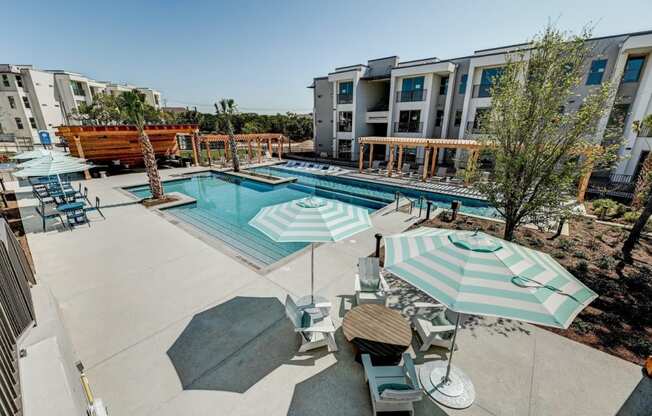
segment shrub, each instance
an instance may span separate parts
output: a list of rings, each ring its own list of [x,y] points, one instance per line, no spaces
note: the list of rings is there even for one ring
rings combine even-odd
[[[576,319],[574,323],[571,325],[571,329],[580,334],[587,334],[592,333],[594,328],[594,324],[584,321],[580,319]]]
[[[625,213],[624,213],[622,218],[625,222],[632,223],[636,222],[636,221],[640,215],[640,212],[636,211],[629,211]]]
[[[652,352],[652,341],[643,333],[634,333],[629,337],[625,339],[625,341],[630,350],[640,356],[643,357],[649,356]]]
[[[554,257],[558,259],[563,259],[566,257],[566,253],[563,251],[560,250],[556,250],[552,252],[553,257]]]
[[[579,260],[575,266],[576,270],[581,273],[585,273],[588,271],[589,263],[585,260]]]
[[[601,257],[597,260],[596,264],[600,269],[607,270],[613,270],[613,269],[616,265],[616,261],[613,257],[606,255]]]
[[[600,199],[593,201],[593,210],[600,220],[606,219],[609,216],[615,215],[619,204],[615,201],[610,199],[604,198],[605,199]]]
[[[574,245],[574,243],[572,240],[564,238],[560,238],[557,243],[557,247],[561,250],[567,251],[571,249]]]
[[[578,250],[573,253],[573,255],[574,257],[580,259],[588,259],[588,258],[584,251],[580,250]]]

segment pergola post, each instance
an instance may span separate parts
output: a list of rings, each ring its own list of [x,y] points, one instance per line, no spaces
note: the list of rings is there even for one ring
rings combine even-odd
[[[262,156],[261,151],[262,153],[261,145],[261,141],[258,137],[257,142],[257,155],[258,163],[261,163],[261,158]]]
[[[437,167],[438,150],[439,148],[435,146],[435,147],[432,148],[433,153],[432,158],[431,166],[430,171],[430,175],[431,177],[435,176],[436,167]]]
[[[85,159],[85,155],[81,144],[81,140],[79,136],[75,136],[74,139],[75,144],[78,154],[81,159]],[[82,172],[84,172],[84,176],[86,180],[90,179],[92,178],[90,174],[88,169],[86,169]]]
[[[222,142],[224,142],[225,156],[225,160],[227,163],[231,160],[231,156],[230,147],[228,141],[228,139],[227,139]]]
[[[370,145],[369,155],[369,159],[368,168],[371,169],[373,161],[373,155],[374,145],[372,142]]]
[[[363,172],[364,158],[364,146],[365,146],[364,142],[360,141],[359,146],[359,172],[361,173]]]
[[[251,139],[248,139],[247,142],[247,146],[248,160],[250,164],[252,161],[252,156],[253,152],[252,148]]]
[[[391,145],[390,148],[390,156],[388,164],[387,176],[390,177],[391,177],[393,168],[394,156],[394,152],[395,150],[393,145]]]
[[[204,141],[206,148],[207,153],[207,157],[209,168],[212,164],[212,162],[211,151],[210,142],[208,138],[207,137]]]
[[[278,156],[279,160],[282,160],[282,155],[284,140],[284,136],[280,135],[277,139],[278,147]]]
[[[193,134],[191,139],[192,149],[193,161],[195,166],[199,166],[199,158],[198,149],[197,147],[199,138],[197,134]]]
[[[397,172],[400,172],[402,168],[403,149],[403,145],[399,145],[398,159],[397,168]]]
[[[268,145],[268,150],[270,158],[271,158],[273,153],[272,150],[272,142],[271,137],[267,139]]]
[[[423,168],[422,181],[426,181],[428,173],[428,168],[429,160],[430,150],[428,147],[424,148],[424,159]]]

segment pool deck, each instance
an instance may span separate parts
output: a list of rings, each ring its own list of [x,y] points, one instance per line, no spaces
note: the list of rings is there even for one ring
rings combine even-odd
[[[297,355],[298,340],[284,314],[282,303],[287,295],[304,296],[309,289],[309,252],[305,252],[264,276],[188,233],[155,212],[144,207],[116,188],[144,183],[144,173],[84,181],[92,198],[100,195],[106,220],[91,211],[91,227],[79,226],[73,232],[57,230],[41,233],[39,220],[31,214],[33,200],[24,197],[20,202],[41,290],[52,291],[77,356],[83,362],[95,394],[104,400],[112,416],[165,415],[371,415],[369,394],[360,365],[354,361],[352,348],[344,339],[340,328],[342,317],[351,306],[357,258],[374,251],[374,233],[392,234],[404,230],[418,219],[403,212],[394,212],[373,216],[373,228],[344,241],[319,246],[315,252],[316,291],[332,301],[339,353],[328,355],[324,349]],[[475,384],[478,399],[472,407],[463,411],[444,410],[425,398],[416,406],[417,415],[587,415],[640,414],[630,411],[652,387],[650,380],[643,379],[640,367],[530,325],[486,318],[469,321],[458,335],[457,365],[465,369]],[[404,310],[414,295],[399,286],[389,303]],[[418,364],[444,357],[443,351],[435,349],[425,355],[411,351]],[[165,180],[176,174],[205,168],[191,168],[160,171]]]

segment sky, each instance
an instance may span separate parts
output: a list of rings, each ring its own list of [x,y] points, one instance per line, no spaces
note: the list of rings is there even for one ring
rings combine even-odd
[[[404,61],[435,56],[442,59],[468,55],[475,50],[528,41],[551,21],[561,29],[577,32],[591,24],[595,36],[652,30],[652,0],[602,1],[559,0],[535,1],[432,1],[418,0],[384,1],[325,0],[157,1],[20,1],[0,0],[3,4],[0,28],[0,63],[31,64],[40,69],[63,69],[84,74],[92,78],[155,88],[161,92],[166,105],[196,107],[203,111],[213,111],[212,103],[224,97],[234,98],[240,110],[263,113],[310,112],[312,108],[312,90],[307,88],[314,77],[326,75],[336,67],[364,63],[369,59],[397,55]]]

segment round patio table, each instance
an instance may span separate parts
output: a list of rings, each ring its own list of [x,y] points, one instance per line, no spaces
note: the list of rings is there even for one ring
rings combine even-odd
[[[342,325],[345,338],[357,347],[356,361],[360,361],[361,354],[370,354],[373,365],[395,365],[399,363],[403,352],[411,345],[412,335],[409,323],[399,312],[378,304],[364,304],[354,308],[345,315]]]

